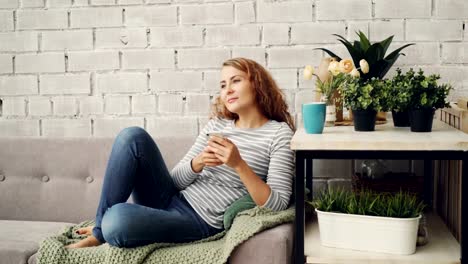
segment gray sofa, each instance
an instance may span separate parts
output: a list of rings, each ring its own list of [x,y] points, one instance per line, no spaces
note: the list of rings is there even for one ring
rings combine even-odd
[[[29,264],[36,263],[35,253],[38,249],[38,241],[59,232],[63,227],[86,220],[94,219],[108,157],[113,143],[113,138],[53,138],[31,137],[2,137],[0,141],[0,264]],[[229,262],[238,264],[259,263],[290,263],[292,258],[293,232],[292,223],[281,225],[258,234],[239,246],[233,253]],[[154,138],[162,152],[169,169],[178,162],[194,142],[194,138]],[[128,202],[132,202],[131,197]]]

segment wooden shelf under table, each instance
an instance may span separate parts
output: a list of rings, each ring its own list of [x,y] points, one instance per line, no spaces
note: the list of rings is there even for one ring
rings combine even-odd
[[[326,247],[321,245],[320,240],[317,220],[315,216],[306,221],[305,238],[305,254],[307,263],[320,264],[365,264],[369,263],[384,264],[392,264],[396,263],[401,264],[460,264],[460,245],[447,228],[439,216],[432,212],[427,214],[427,225],[429,237],[429,242],[425,245],[416,248],[415,254],[409,255],[398,255],[351,250]]]

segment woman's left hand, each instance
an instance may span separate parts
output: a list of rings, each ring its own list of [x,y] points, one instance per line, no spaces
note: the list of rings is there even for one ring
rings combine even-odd
[[[236,145],[232,141],[227,138],[223,138],[215,136],[212,136],[208,141],[208,148],[215,153],[215,156],[225,164],[230,167],[234,169],[242,164],[243,160],[240,155],[239,151]]]

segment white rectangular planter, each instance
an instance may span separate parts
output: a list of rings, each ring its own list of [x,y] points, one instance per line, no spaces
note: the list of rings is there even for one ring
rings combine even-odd
[[[414,253],[416,248],[417,234],[419,222],[421,216],[413,218],[397,218],[359,215],[327,212],[317,210],[319,229],[321,242],[323,246],[339,248],[387,253],[403,255],[409,255]]]

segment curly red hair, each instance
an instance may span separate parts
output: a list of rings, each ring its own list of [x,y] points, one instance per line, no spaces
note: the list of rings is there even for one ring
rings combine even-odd
[[[287,104],[284,98],[284,93],[281,91],[271,75],[263,66],[252,60],[245,58],[233,58],[226,61],[222,64],[223,67],[230,66],[247,74],[248,77],[254,90],[255,99],[263,115],[270,119],[280,122],[286,122],[293,131],[296,130],[293,118],[289,112]],[[239,118],[237,114],[231,112],[227,109],[219,96],[215,100],[212,106],[212,115],[221,118],[236,120]]]

